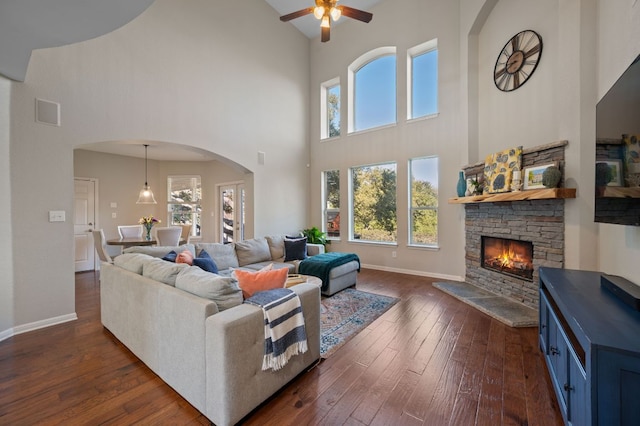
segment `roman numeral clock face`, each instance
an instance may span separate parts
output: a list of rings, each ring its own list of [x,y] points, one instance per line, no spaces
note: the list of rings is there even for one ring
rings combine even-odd
[[[505,92],[509,92],[519,88],[529,79],[535,70],[539,62],[541,55],[543,46],[541,37],[534,31],[530,30],[525,30],[515,35],[507,42],[497,58],[494,70],[494,81],[497,88]]]

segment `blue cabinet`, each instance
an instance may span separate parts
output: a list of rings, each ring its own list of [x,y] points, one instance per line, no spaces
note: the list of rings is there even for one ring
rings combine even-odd
[[[600,273],[543,267],[540,271],[539,341],[564,420],[566,425],[640,425],[640,312],[634,310],[600,285]]]

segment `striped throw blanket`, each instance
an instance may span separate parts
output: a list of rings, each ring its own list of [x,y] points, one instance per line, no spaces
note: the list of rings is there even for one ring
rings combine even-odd
[[[264,316],[265,352],[263,360],[262,370],[272,369],[277,370],[283,368],[291,357],[300,353],[304,353],[308,350],[306,333],[300,300],[295,292],[285,287],[271,290],[259,292],[248,298],[243,302],[258,306],[262,308]]]

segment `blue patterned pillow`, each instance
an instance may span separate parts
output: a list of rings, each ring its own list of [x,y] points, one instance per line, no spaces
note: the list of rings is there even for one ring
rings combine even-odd
[[[175,251],[171,251],[168,253],[163,257],[160,259],[167,261],[176,263],[177,254]]]
[[[218,272],[218,268],[216,264],[206,250],[201,250],[199,257],[193,259],[193,265],[199,267],[205,271],[217,274]]]

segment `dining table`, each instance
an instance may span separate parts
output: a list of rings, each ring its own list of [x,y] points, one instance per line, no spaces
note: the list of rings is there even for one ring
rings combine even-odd
[[[126,238],[120,238],[110,239],[106,240],[107,245],[111,245],[122,246],[125,248],[135,246],[149,246],[157,244],[157,240],[154,238],[148,240],[144,237],[128,237]],[[186,239],[180,238],[179,245],[186,243]]]

